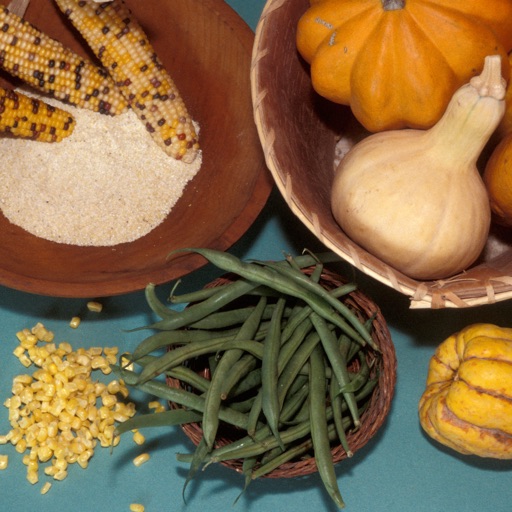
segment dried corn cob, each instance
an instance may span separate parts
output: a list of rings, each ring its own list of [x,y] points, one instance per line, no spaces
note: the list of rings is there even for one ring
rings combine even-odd
[[[118,91],[109,75],[101,66],[97,66],[43,33],[24,19],[12,13],[5,7],[0,7],[0,64],[6,71],[50,95],[74,105],[103,113],[117,114],[127,109],[127,102]]]
[[[158,144],[172,157],[187,162],[192,162],[196,156],[199,146],[193,123],[187,111],[185,104],[176,87],[161,63],[143,30],[122,0],[115,0],[98,4],[92,1],[76,0],[55,0],[58,6],[80,32],[111,75],[122,93]]]
[[[75,121],[71,114],[61,109],[52,106],[40,100],[9,89],[0,88],[0,131],[19,137],[23,137],[46,142],[58,142],[72,133],[75,125]]]

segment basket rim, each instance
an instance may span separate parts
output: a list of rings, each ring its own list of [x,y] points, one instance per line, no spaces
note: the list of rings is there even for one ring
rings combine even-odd
[[[265,107],[268,91],[261,79],[261,70],[272,55],[267,39],[275,30],[272,24],[274,16],[279,15],[279,10],[290,3],[283,0],[268,0],[263,10],[255,31],[255,38],[252,55],[251,74],[251,90],[255,122],[265,156],[266,163],[281,194],[292,211],[302,222],[326,247],[365,274],[409,297],[411,309],[429,308],[433,309],[450,308],[464,308],[494,303],[512,298],[512,276],[501,272],[492,262],[480,264],[478,275],[468,275],[464,272],[451,278],[431,281],[417,281],[399,272],[372,255],[347,238],[340,240],[341,235],[325,229],[321,224],[317,212],[309,209],[302,203],[290,173],[281,165],[275,149],[276,132],[266,116]]]

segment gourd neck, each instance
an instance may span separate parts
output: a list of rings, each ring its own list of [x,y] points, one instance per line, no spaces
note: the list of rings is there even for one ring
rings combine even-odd
[[[504,99],[506,90],[506,84],[501,75],[501,58],[497,56],[486,57],[482,73],[472,79],[469,84],[465,85],[455,92],[443,116],[434,127],[427,131],[427,136],[449,165],[457,164],[461,166],[475,164],[479,156],[490,137],[498,125],[504,113],[505,107]]]
[[[385,11],[399,10],[404,8],[405,6],[405,0],[381,0],[383,9]]]

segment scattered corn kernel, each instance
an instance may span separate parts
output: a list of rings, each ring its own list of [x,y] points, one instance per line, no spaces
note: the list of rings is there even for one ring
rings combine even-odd
[[[80,317],[76,316],[75,316],[73,317],[72,317],[69,324],[71,328],[76,329],[80,325],[81,321]]]
[[[132,503],[129,508],[130,512],[144,512],[145,510],[145,509],[144,505],[136,503]]]
[[[133,440],[136,444],[140,445],[144,444],[145,440],[145,436],[137,430],[136,429],[133,433]]]
[[[133,464],[137,467],[138,467],[149,461],[150,457],[151,456],[147,453],[144,453],[139,455],[133,459]]]
[[[38,472],[40,463],[49,463],[44,469],[45,474],[61,481],[67,477],[69,464],[76,463],[83,468],[87,467],[97,444],[105,447],[118,445],[120,437],[115,435],[115,423],[126,420],[135,414],[135,404],[121,402],[119,396],[128,397],[127,389],[123,381],[114,381],[108,384],[92,380],[92,372],[97,368],[102,369],[109,364],[106,359],[107,351],[100,347],[73,350],[68,343],[53,344],[53,333],[38,323],[32,330],[25,329],[16,334],[20,345],[35,336],[36,342],[23,354],[28,361],[37,367],[31,375],[19,375],[13,379],[12,396],[5,400],[4,404],[9,410],[10,432],[0,437],[0,444],[11,443],[17,452],[23,455],[23,462],[27,467],[27,480],[34,485],[39,479]],[[109,348],[108,353],[111,358],[118,352],[118,348]],[[45,346],[38,346],[37,341],[46,341]]]
[[[8,455],[1,455],[0,453],[0,470],[5,470],[8,466],[9,458],[8,460]]]
[[[96,301],[90,301],[87,303],[87,307],[89,311],[94,312],[101,312],[103,308],[103,305],[100,303]]]
[[[40,493],[43,495],[47,493],[50,489],[52,485],[52,483],[50,482],[46,482],[42,487]]]

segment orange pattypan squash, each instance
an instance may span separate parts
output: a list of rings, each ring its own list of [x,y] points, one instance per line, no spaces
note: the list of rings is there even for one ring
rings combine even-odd
[[[501,138],[512,133],[512,83],[509,82],[507,89],[506,95],[505,99],[506,105],[505,113],[501,122],[498,128],[498,134]],[[510,52],[508,58],[509,63],[512,68],[512,52]]]
[[[310,5],[298,22],[296,43],[300,54],[310,65],[312,84],[318,93],[331,101],[350,106],[355,116],[364,127],[371,131],[402,128],[429,128],[440,118],[454,92],[472,77],[480,73],[486,56],[499,54],[502,58],[502,74],[508,81],[510,70],[507,53],[512,47],[512,0],[311,0]]]
[[[480,323],[471,325],[449,337],[439,345],[430,362],[427,379],[427,386],[419,402],[419,416],[422,427],[429,436],[444,445],[460,453],[500,459],[512,459],[512,328],[504,328],[491,324]]]

